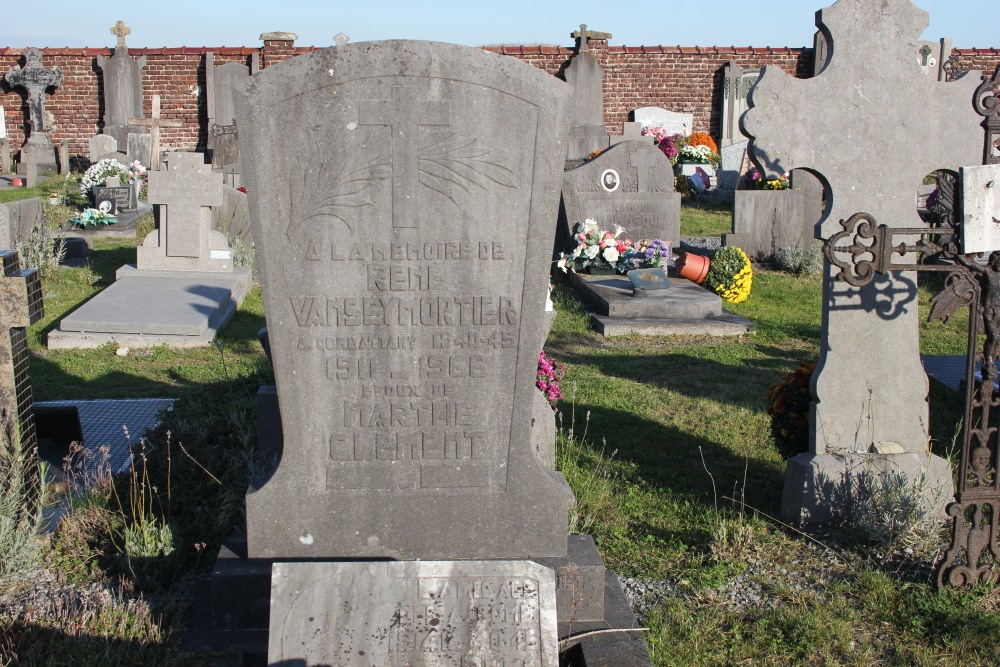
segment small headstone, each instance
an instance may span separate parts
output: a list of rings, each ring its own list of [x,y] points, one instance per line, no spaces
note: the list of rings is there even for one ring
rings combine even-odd
[[[41,319],[44,313],[41,280],[36,269],[21,270],[18,253],[12,250],[0,250],[3,272],[0,282],[0,303],[4,304],[0,311],[0,379],[0,417],[3,421],[3,427],[10,429],[16,419],[18,423],[20,436],[26,451],[32,451],[35,443],[35,436],[29,368],[29,357],[25,328]]]
[[[70,158],[69,141],[64,139],[65,140],[60,141],[58,150],[60,169],[60,174],[68,174],[70,170]]]
[[[213,172],[200,153],[169,153],[165,171],[148,171],[148,201],[157,208],[159,227],[147,236],[142,246],[137,249],[137,266],[139,270],[167,270],[232,272],[232,254],[225,237],[211,228],[211,207],[223,204],[223,186],[221,174]]]
[[[0,173],[8,173],[12,171],[10,148],[10,143],[7,137],[0,139]]]
[[[11,249],[15,248],[14,236],[12,230],[9,210],[7,206],[0,204],[0,249]]]
[[[604,120],[603,97],[603,71],[599,64],[596,56],[589,48],[587,41],[587,25],[581,25],[579,35],[579,45],[576,53],[565,70],[565,81],[573,87],[573,99],[570,109],[570,128],[567,143],[567,160],[577,160],[585,158],[594,151],[608,147],[608,139]]]
[[[129,120],[143,118],[142,69],[146,63],[146,55],[135,58],[129,56],[124,36],[132,32],[119,20],[111,30],[118,40],[112,58],[101,56],[96,57],[97,65],[102,71],[103,87],[105,99],[105,111],[103,121],[103,134],[110,135],[115,138],[119,149],[127,149],[127,137],[130,132],[144,133],[144,129],[129,129]]]
[[[375,665],[527,666],[552,667],[559,665],[555,575],[552,570],[532,561],[468,561],[317,563],[277,563],[273,564],[268,664],[337,665],[341,667],[368,667]]]
[[[634,122],[626,122],[622,124],[622,135],[609,135],[609,145],[615,145],[624,141],[645,141],[651,143],[655,143],[655,137],[642,135],[642,127],[640,123]]]
[[[44,138],[33,142],[29,141],[21,146],[21,163],[28,187],[32,187],[48,176],[56,175],[58,171],[56,159],[56,148],[45,135],[39,135]]]
[[[118,143],[116,139],[110,135],[103,134],[93,136],[89,140],[89,159],[91,164],[95,164],[110,154],[118,152]]]
[[[141,165],[152,167],[151,161],[153,158],[152,144],[153,138],[151,134],[147,134],[129,133],[127,139],[127,151],[126,158],[127,164],[131,164],[135,161],[139,161]]]
[[[616,224],[624,228],[626,236],[634,241],[658,238],[677,248],[680,241],[680,195],[674,188],[675,178],[669,161],[659,149],[646,141],[625,141],[614,146],[587,163],[565,173],[562,188],[563,205],[566,214],[565,227],[559,231],[561,239],[568,239],[573,224],[577,221],[595,219],[602,230],[612,230]]]
[[[44,137],[45,142],[48,142],[46,120],[44,95],[46,90],[61,85],[64,77],[58,68],[47,69],[41,64],[43,52],[36,48],[29,48],[24,52],[25,64],[22,68],[11,68],[4,77],[11,87],[19,87],[25,89],[27,93],[27,102],[31,131],[28,141],[38,140]]]
[[[643,127],[661,127],[670,134],[690,135],[693,127],[693,114],[669,111],[658,107],[644,107],[633,111],[633,119]]]
[[[717,187],[721,190],[736,190],[743,175],[746,162],[746,154],[749,140],[743,140],[720,148],[720,167],[717,173]]]
[[[267,483],[247,496],[248,551],[251,558],[353,558],[442,559],[523,558],[567,553],[565,509],[572,496],[560,475],[545,470],[534,456],[530,433],[537,361],[541,350],[558,180],[562,174],[564,123],[571,90],[549,75],[519,61],[472,48],[430,42],[382,41],[351,44],[305,54],[258,73],[234,97],[280,409],[283,455]]]
[[[137,126],[148,129],[150,135],[149,158],[149,168],[152,172],[160,169],[160,127],[182,127],[183,123],[178,120],[160,118],[161,103],[159,95],[152,95],[152,105],[151,118],[131,118],[127,121],[129,126]],[[136,152],[141,150],[140,144],[136,144]]]

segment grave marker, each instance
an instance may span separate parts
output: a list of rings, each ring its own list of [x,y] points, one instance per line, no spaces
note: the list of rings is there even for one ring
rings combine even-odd
[[[3,330],[0,340],[0,383],[0,415],[8,425],[10,419],[17,419],[24,451],[31,451],[35,443],[35,436],[29,368],[29,359],[25,328],[43,318],[44,310],[40,277],[36,269],[20,270],[18,252],[11,250],[0,250],[3,272],[0,283],[0,326]]]
[[[633,111],[633,119],[643,127],[661,127],[670,134],[690,135],[693,127],[693,114],[669,111],[658,107],[644,107]]]
[[[29,48],[24,52],[25,64],[22,68],[11,68],[5,75],[6,81],[13,87],[19,87],[26,90],[31,130],[28,141],[38,141],[44,139],[48,143],[45,109],[45,102],[44,95],[46,90],[61,85],[63,76],[59,68],[46,69],[41,63],[44,52],[36,48]]]
[[[751,153],[768,174],[778,162],[786,169],[808,167],[821,174],[828,184],[827,216],[820,225],[822,239],[840,231],[839,222],[863,211],[892,228],[920,226],[913,197],[923,178],[934,170],[981,162],[982,132],[972,101],[979,76],[943,83],[924,75],[914,57],[919,35],[927,25],[927,14],[907,0],[886,0],[877,4],[862,0],[842,0],[817,13],[817,23],[833,40],[829,62],[817,77],[797,81],[776,68],[766,68],[750,97],[750,110],[744,117],[744,128],[753,138]],[[915,274],[911,270],[889,274],[860,289],[833,280],[837,271],[828,263],[824,291],[821,355],[816,373],[810,453],[790,459],[782,512],[793,520],[822,521],[831,509],[824,496],[839,479],[866,468],[863,462],[874,459],[879,470],[897,470],[914,480],[927,474],[925,498],[939,509],[951,495],[951,471],[947,461],[928,454],[927,379],[919,359]],[[870,161],[866,156],[893,150],[893,161]],[[900,105],[899,99],[920,99],[920,106]]]
[[[89,159],[92,165],[112,155],[117,155],[118,151],[118,143],[112,135],[102,134],[91,137],[88,142],[89,146]]]
[[[562,143],[569,90],[538,69],[475,49],[428,42],[390,41],[348,44],[303,55],[262,71],[235,93],[238,127],[281,415],[281,461],[267,483],[247,496],[248,552],[251,558],[333,558],[464,559],[566,555],[565,509],[572,496],[561,476],[546,469],[533,455],[530,420],[536,392],[534,380],[541,345],[556,202],[554,184],[562,173]]]
[[[129,126],[139,126],[147,128],[151,137],[149,150],[150,158],[150,170],[159,170],[160,164],[160,127],[183,127],[182,121],[171,119],[164,119],[160,117],[160,96],[153,94],[152,101],[151,118],[131,118],[127,121]]]
[[[132,32],[121,20],[110,30],[118,39],[112,58],[101,56],[96,57],[97,65],[102,71],[102,76],[105,99],[105,111],[103,121],[103,133],[115,138],[119,150],[126,150],[128,145],[129,123],[130,119],[143,118],[142,70],[146,63],[146,55],[135,58],[130,57],[124,37]],[[136,128],[133,133],[144,133],[146,129]]]
[[[570,107],[570,129],[567,144],[567,160],[581,160],[594,151],[608,147],[608,137],[604,122],[603,95],[603,71],[594,52],[589,47],[588,38],[595,35],[588,31],[586,25],[581,25],[579,32],[573,32],[571,36],[578,40],[577,51],[565,70],[565,80],[573,89],[573,101]],[[607,39],[611,35],[599,32],[600,37]]]

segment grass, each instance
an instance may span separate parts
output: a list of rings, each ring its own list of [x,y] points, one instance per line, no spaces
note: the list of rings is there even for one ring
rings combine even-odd
[[[732,205],[728,204],[709,202],[700,202],[690,199],[686,199],[682,202],[680,222],[682,236],[718,236],[732,231]]]
[[[871,545],[851,534],[818,535],[822,546],[765,518],[778,515],[784,467],[771,439],[764,392],[801,361],[815,359],[819,350],[821,289],[817,279],[758,269],[750,299],[731,310],[758,323],[756,335],[727,340],[695,336],[602,338],[589,330],[587,314],[559,287],[554,295],[559,313],[545,351],[568,366],[557,449],[559,466],[579,499],[569,522],[573,530],[593,534],[607,565],[622,576],[663,583],[663,592],[640,602],[655,665],[783,664],[996,665],[1000,595],[988,590],[935,592],[920,564],[875,559]],[[28,329],[35,399],[166,396],[179,398],[161,429],[134,450],[139,464],[133,477],[96,479],[90,496],[78,500],[42,552],[44,568],[33,578],[53,594],[49,607],[0,602],[0,665],[16,660],[23,664],[124,665],[209,664],[210,657],[180,654],[178,642],[194,574],[208,570],[222,539],[238,521],[248,478],[261,466],[253,454],[256,388],[273,380],[254,334],[264,321],[259,290],[253,290],[215,346],[197,350],[134,350],[119,358],[112,345],[94,350],[48,351],[43,339],[60,318],[112,281],[116,267],[134,258],[135,241],[98,240],[89,266],[60,270],[45,280],[46,318]],[[939,452],[950,444],[961,409],[960,398],[932,383],[932,432]],[[965,352],[964,314],[947,324],[921,324],[921,349],[936,354]],[[938,283],[928,279],[918,293],[922,317]],[[721,227],[722,212],[685,207],[685,214],[713,214]],[[737,590],[745,603],[732,603]]]

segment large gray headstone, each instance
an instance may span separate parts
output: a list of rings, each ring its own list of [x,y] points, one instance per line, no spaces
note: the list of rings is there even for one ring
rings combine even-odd
[[[239,163],[239,154],[236,136],[235,115],[233,104],[233,89],[257,70],[256,56],[249,67],[242,62],[228,62],[215,66],[214,56],[210,51],[206,56],[206,80],[208,123],[209,132],[207,145],[212,152],[212,166],[222,167]]]
[[[467,667],[514,666],[555,667],[559,665],[555,573],[550,569],[531,561],[312,563],[274,563],[272,570],[268,665],[331,665],[355,667],[418,665]]]
[[[645,141],[625,141],[614,146],[589,162],[564,173],[562,195],[567,227],[559,234],[568,238],[574,222],[594,218],[602,229],[610,230],[617,224],[624,228],[626,236],[632,240],[660,238],[676,247],[680,240],[680,194],[673,189],[675,180],[670,162],[658,148]]]
[[[588,48],[586,26],[581,26],[581,31],[573,34],[579,38],[578,52],[574,56],[564,71],[565,80],[573,88],[573,99],[570,108],[570,127],[566,159],[571,160],[583,159],[592,152],[608,147],[608,138],[604,122],[603,97],[603,71],[594,52]]]
[[[814,168],[828,183],[826,213],[820,232],[824,239],[841,230],[839,222],[861,211],[871,214],[878,223],[898,228],[922,226],[913,202],[924,176],[938,168],[953,169],[982,162],[983,131],[971,101],[980,76],[971,74],[949,84],[925,76],[914,56],[919,36],[928,23],[927,14],[907,0],[842,0],[817,14],[817,23],[832,39],[829,62],[818,76],[804,80],[794,79],[776,68],[767,68],[751,93],[750,110],[743,118],[744,129],[754,138],[751,152],[768,172],[775,162],[789,168]],[[922,459],[933,483],[951,484],[948,463],[927,455],[928,433],[927,379],[919,358],[916,273],[908,271],[889,274],[860,289],[835,280],[835,269],[828,264],[824,293],[821,354],[814,385],[815,397],[811,454],[791,459],[788,479],[798,479],[795,495],[822,493],[820,478],[809,472],[793,474],[793,466],[804,466],[829,477],[830,463],[816,460],[824,456],[839,457],[841,471],[869,453]],[[822,521],[822,509],[797,501],[790,504],[788,489],[785,502],[797,519],[812,511]],[[892,160],[871,160],[872,155],[891,154]],[[902,104],[899,100],[920,100],[919,104]],[[938,507],[952,494],[946,489]]]
[[[105,104],[103,133],[115,137],[118,147],[127,149],[129,133],[146,133],[145,127],[129,127],[129,119],[143,119],[142,70],[146,63],[146,55],[135,58],[129,56],[124,35],[131,32],[120,23],[111,31],[118,36],[118,41],[112,57],[97,56],[97,65],[102,71],[102,76]]]
[[[303,55],[262,71],[233,95],[279,400],[284,441],[280,463],[267,483],[246,498],[250,557],[513,558],[566,551],[566,510],[573,497],[561,476],[546,470],[533,454],[530,433],[536,367],[542,345],[548,278],[569,88],[532,66],[476,49],[429,42],[390,41],[347,44]]]
[[[118,141],[113,137],[106,134],[92,136],[88,142],[90,164],[95,164],[109,155],[118,152]]]
[[[223,186],[221,173],[213,172],[200,153],[169,153],[165,170],[148,172],[148,201],[155,206],[158,219],[158,228],[149,234],[141,247],[137,249],[137,267],[141,270],[167,270],[232,272],[232,254],[225,237],[220,233],[212,229],[211,207],[223,204]]]
[[[41,64],[43,52],[36,48],[29,48],[24,52],[25,64],[22,68],[11,68],[4,77],[10,86],[23,88],[27,93],[27,102],[31,131],[28,141],[37,140],[42,137],[48,140],[45,134],[49,129],[46,125],[46,119],[44,94],[47,89],[61,85],[64,77],[58,68],[47,69]]]
[[[633,119],[644,128],[651,127],[660,127],[672,134],[691,135],[693,126],[693,114],[689,113],[675,112],[657,107],[644,107],[633,111]]]

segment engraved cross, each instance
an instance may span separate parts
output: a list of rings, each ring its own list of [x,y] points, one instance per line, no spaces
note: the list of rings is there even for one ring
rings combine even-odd
[[[10,427],[13,419],[17,418],[23,443],[27,447],[34,446],[34,436],[31,388],[28,372],[29,360],[26,337],[24,328],[42,318],[44,313],[40,277],[36,269],[20,270],[18,252],[10,250],[0,250],[3,272],[0,282],[0,327],[4,331],[0,338],[0,414],[4,419],[4,427]]]
[[[637,178],[637,192],[653,192],[651,171],[655,166],[658,159],[657,154],[651,151],[645,151],[631,150],[629,156],[629,166],[636,170]]]
[[[589,47],[587,35],[587,24],[580,24],[580,45],[578,50],[582,52],[589,50]]]
[[[123,21],[120,20],[116,22],[115,26],[111,28],[111,34],[116,35],[117,39],[117,47],[127,48],[125,39],[126,35],[131,34],[131,29],[127,27]]]
[[[151,136],[150,163],[149,167],[153,170],[158,170],[160,161],[159,146],[159,136],[161,127],[183,127],[183,122],[178,120],[162,119],[160,116],[160,95],[153,95],[152,100],[151,118],[147,119],[128,119],[128,125],[133,126],[141,126],[148,127]]]
[[[417,228],[416,210],[418,175],[417,135],[420,127],[441,126],[450,126],[451,105],[447,100],[417,100],[416,85],[393,84],[391,100],[363,101],[361,105],[359,123],[363,125],[389,126],[392,167],[392,216],[394,228]]]

